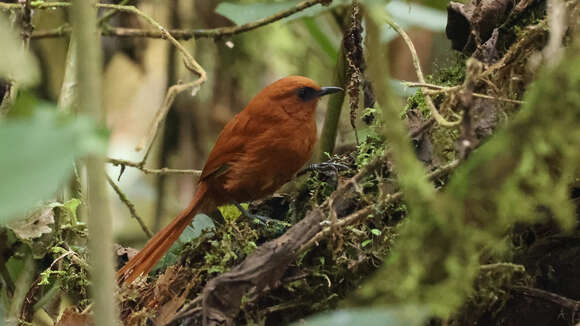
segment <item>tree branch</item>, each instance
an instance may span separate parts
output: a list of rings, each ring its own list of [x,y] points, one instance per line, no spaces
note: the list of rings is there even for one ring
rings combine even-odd
[[[187,40],[193,38],[210,38],[217,39],[242,33],[259,28],[287,17],[304,10],[317,4],[327,4],[332,1],[327,0],[307,0],[299,3],[294,7],[288,9],[275,14],[271,16],[238,26],[230,26],[212,29],[177,29],[168,31],[171,35],[177,39]],[[137,29],[127,28],[104,28],[101,32],[103,36],[130,37],[164,38],[164,34],[160,31],[156,30]],[[36,32],[32,34],[32,38],[39,38],[60,37],[67,36],[70,32],[70,27],[63,27],[50,30]],[[0,9],[19,9],[19,7],[9,4],[0,3]],[[49,6],[45,4],[47,6],[39,6],[35,9],[43,9],[52,8],[55,6]],[[61,3],[62,7],[67,7]],[[105,4],[99,4],[100,7]]]
[[[137,214],[135,206],[122,191],[119,186],[115,184],[113,180],[107,175],[106,177],[109,184],[112,187],[119,197],[119,198],[127,207],[132,217],[136,219],[139,224],[141,228],[148,238],[151,238],[153,235],[147,226],[138,214]]]
[[[580,312],[580,301],[575,300],[550,292],[540,289],[522,286],[515,286],[510,288],[514,292],[521,295],[533,298],[539,299],[550,302],[565,308],[573,312]]]
[[[116,166],[120,166],[123,170],[127,166],[139,169],[146,174],[190,174],[198,178],[201,174],[201,170],[183,169],[173,169],[169,168],[153,169],[144,167],[144,162],[137,162],[119,159],[109,158],[105,161]]]

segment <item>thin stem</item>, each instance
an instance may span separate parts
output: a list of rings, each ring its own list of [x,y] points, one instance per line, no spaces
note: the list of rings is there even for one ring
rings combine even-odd
[[[107,180],[110,186],[112,187],[119,197],[119,198],[127,207],[132,217],[136,219],[139,224],[141,228],[148,238],[150,238],[154,235],[152,233],[139,215],[137,214],[135,206],[122,191],[119,186],[115,184],[113,180],[107,175]]]
[[[328,100],[327,109],[321,135],[318,142],[318,146],[316,156],[316,162],[327,161],[326,153],[333,154],[336,140],[338,125],[345,96],[345,92],[340,92],[330,96]],[[333,80],[333,86],[338,86],[343,87],[346,83],[344,52],[344,46],[341,45],[337,58],[336,69],[335,76]]]
[[[119,325],[114,297],[115,284],[114,280],[112,222],[106,195],[105,182],[104,160],[102,156],[94,154],[87,158],[86,162],[88,186],[88,221],[89,241],[88,245],[91,271],[91,289],[93,301],[93,318],[96,326],[112,326]],[[77,72],[78,92],[76,97],[80,108],[90,115],[97,121],[104,123],[104,111],[101,106],[101,74],[100,40],[97,28],[97,12],[94,0],[73,0],[72,5],[72,21],[75,32],[73,36],[76,43],[77,61],[84,63],[77,66]]]
[[[397,24],[391,19],[388,16],[385,20],[402,38],[411,52],[412,60],[413,64],[415,68],[418,79],[421,84],[426,84],[426,82],[420,65],[420,61],[414,46],[410,38],[406,32]],[[450,122],[443,118],[435,106],[431,98],[428,94],[425,94],[425,99],[427,103],[432,115],[435,119],[437,123],[445,127],[453,127],[458,125],[461,123],[461,119],[453,122]],[[426,88],[422,87],[422,90],[426,90]]]
[[[199,88],[207,79],[207,75],[205,71],[185,48],[160,24],[151,17],[140,10],[133,6],[126,6],[107,4],[96,4],[100,8],[107,8],[132,13],[141,17],[150,24],[158,29],[164,39],[167,39],[172,45],[176,47],[178,51],[181,55],[185,66],[189,71],[199,76],[198,79],[188,83],[174,85],[168,89],[166,96],[161,107],[157,112],[148,133],[143,138],[136,148],[137,152],[146,147],[146,152],[142,160],[143,165],[145,163],[150,153],[153,142],[157,135],[160,125],[164,120],[174,100],[178,94],[188,89],[193,89],[192,94],[195,94]]]
[[[423,93],[431,95],[436,94],[458,92],[464,87],[462,85],[454,86],[442,86],[433,84],[425,83],[405,82],[405,85],[409,87],[421,87]],[[473,96],[476,97],[488,99],[498,101],[516,104],[524,104],[524,101],[516,100],[488,95],[479,93],[472,93]]]
[[[111,158],[109,158],[105,161],[116,166],[137,168],[146,174],[190,174],[198,178],[201,174],[201,170],[183,169],[174,169],[168,168],[154,169],[148,168],[143,166],[143,162],[137,162]]]

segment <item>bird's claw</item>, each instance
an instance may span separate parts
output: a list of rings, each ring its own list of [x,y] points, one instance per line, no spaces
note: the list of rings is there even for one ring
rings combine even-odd
[[[342,163],[334,162],[324,162],[320,163],[316,163],[310,164],[305,168],[303,170],[299,171],[297,175],[299,176],[311,171],[325,172],[330,171],[337,173],[342,170],[348,170],[349,168],[348,166]]]
[[[278,219],[273,219],[262,215],[249,213],[250,212],[238,203],[235,203],[235,205],[242,214],[244,216],[252,221],[254,221],[261,225],[266,225],[272,223],[283,224],[281,225],[287,226],[288,224],[282,221],[276,220]]]

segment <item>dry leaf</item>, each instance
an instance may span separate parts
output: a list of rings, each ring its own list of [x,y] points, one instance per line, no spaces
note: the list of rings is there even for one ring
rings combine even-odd
[[[9,224],[8,226],[17,236],[19,238],[23,240],[29,240],[39,238],[44,234],[53,232],[49,225],[54,223],[54,213],[52,207],[44,207],[34,212],[29,218],[22,220],[17,220]]]

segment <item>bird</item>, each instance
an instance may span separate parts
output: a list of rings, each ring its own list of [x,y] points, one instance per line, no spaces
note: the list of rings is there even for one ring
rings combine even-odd
[[[233,203],[247,215],[239,203],[259,199],[271,194],[284,184],[291,180],[295,174],[310,159],[317,137],[315,111],[319,100],[322,96],[342,91],[341,87],[321,87],[311,79],[301,76],[288,76],[275,81],[263,89],[236,115],[223,127],[199,177],[195,193],[187,208],[148,241],[144,248],[124,265],[116,274],[119,285],[130,283],[149,272],[164,255],[198,213],[211,213],[224,204]]]

